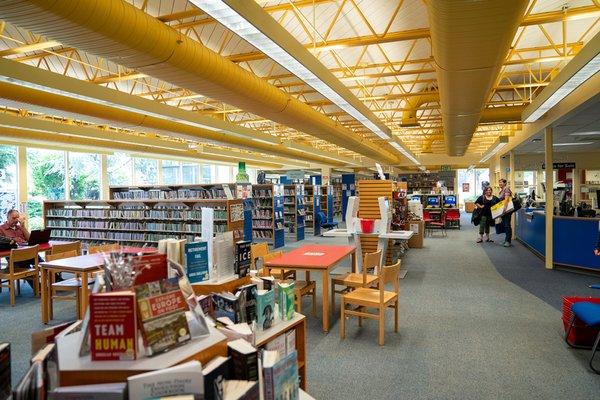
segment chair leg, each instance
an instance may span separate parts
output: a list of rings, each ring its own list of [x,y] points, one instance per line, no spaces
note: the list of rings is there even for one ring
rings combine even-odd
[[[17,293],[20,297],[21,293],[21,290],[20,279],[16,281],[17,285]]]
[[[302,312],[302,296],[299,292],[298,295],[296,297],[296,304],[297,312],[301,314]]]
[[[600,370],[595,368],[593,364],[594,358],[595,355],[598,349],[598,347],[600,343],[600,332],[599,332],[596,338],[594,345],[592,349],[592,352],[589,363],[590,368],[597,374],[600,374]]]
[[[81,315],[81,300],[80,302],[82,291],[79,287],[76,293],[76,308],[77,316]],[[50,309],[52,314],[52,306]]]
[[[568,339],[570,331],[571,331],[573,326],[574,326],[575,318],[577,318],[573,315],[571,319],[570,324],[567,330],[565,337],[565,341],[570,347],[578,349],[588,349],[592,348],[588,346],[584,346],[573,344],[575,343],[570,343]]]
[[[341,312],[340,331],[340,335],[341,339],[345,339],[346,335],[346,321],[345,308],[345,304],[343,300],[342,299],[341,306]]]
[[[331,286],[332,304],[332,310],[335,310],[336,305],[335,304],[335,294],[336,296],[335,288],[335,284],[332,280]]]
[[[394,306],[394,332],[398,333],[399,321],[399,302],[397,299]]]
[[[360,315],[358,318],[358,323],[359,327],[362,327],[363,318]],[[364,307],[359,307],[358,310],[359,312],[363,312],[364,311]]]
[[[315,316],[316,314],[317,301],[316,292],[316,286],[314,287],[312,291],[312,315]],[[333,307],[332,309],[334,309]]]
[[[9,280],[9,290],[10,302],[11,306],[15,306],[15,301],[16,303],[15,296],[15,291],[14,280]]]
[[[385,319],[385,306],[380,306],[379,309],[379,345],[382,346],[384,345],[384,339]]]

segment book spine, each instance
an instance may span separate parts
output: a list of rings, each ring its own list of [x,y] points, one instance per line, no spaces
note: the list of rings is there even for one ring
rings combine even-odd
[[[264,400],[275,400],[274,386],[273,375],[273,367],[269,367],[267,368],[263,368],[264,386]]]

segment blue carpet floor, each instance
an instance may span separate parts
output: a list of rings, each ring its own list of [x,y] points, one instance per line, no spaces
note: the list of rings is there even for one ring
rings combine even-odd
[[[505,249],[498,243],[475,244],[476,231],[464,220],[463,229],[448,231],[448,237],[426,238],[424,249],[412,249],[403,257],[403,268],[409,272],[401,282],[400,332],[394,334],[392,313],[387,313],[385,347],[377,346],[377,325],[375,321],[365,321],[361,329],[354,318],[347,323],[347,339],[341,340],[339,334],[339,311],[335,309],[331,331],[325,334],[321,329],[320,304],[317,317],[308,316],[307,349],[308,392],[318,399],[600,399],[600,377],[587,369],[589,351],[569,349],[563,342],[559,306],[563,294],[587,294],[586,285],[600,280],[563,271],[546,271],[539,260],[520,245]],[[13,378],[21,377],[27,366],[31,331],[44,328],[40,321],[39,300],[25,289],[15,308],[9,307],[7,291],[0,292],[0,340],[12,342],[13,347]],[[55,322],[69,320],[75,313],[73,303],[59,303]],[[342,244],[344,240],[313,237],[302,243]],[[304,308],[309,309],[310,300],[305,299]],[[291,243],[286,248],[296,247],[299,243]],[[313,276],[320,287],[320,276]]]

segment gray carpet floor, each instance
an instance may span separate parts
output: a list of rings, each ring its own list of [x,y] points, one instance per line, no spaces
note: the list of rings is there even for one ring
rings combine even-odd
[[[341,340],[339,334],[339,310],[335,312],[330,333],[321,330],[320,303],[317,317],[308,316],[308,393],[319,399],[600,399],[600,377],[587,369],[589,351],[569,349],[564,343],[559,309],[561,295],[573,293],[587,293],[586,285],[600,280],[561,271],[545,271],[542,262],[518,244],[507,250],[498,243],[475,244],[475,230],[465,222],[461,230],[448,231],[448,237],[427,238],[423,249],[412,249],[403,257],[403,267],[409,274],[401,282],[400,332],[394,334],[392,313],[388,311],[385,347],[377,346],[377,325],[375,321],[365,321],[361,329],[354,318],[347,325],[347,339]],[[9,307],[7,291],[0,292],[0,341],[11,341],[13,348],[13,380],[21,376],[27,368],[31,332],[42,328],[39,302],[26,288],[14,308]],[[66,321],[75,315],[74,304],[65,302],[58,304],[54,322]],[[310,238],[300,243],[291,243],[285,248],[291,248],[303,243],[343,244],[343,239]],[[304,308],[309,309],[309,299],[304,299]]]

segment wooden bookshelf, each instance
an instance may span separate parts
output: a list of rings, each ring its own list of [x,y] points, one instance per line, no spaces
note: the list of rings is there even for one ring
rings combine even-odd
[[[284,222],[284,192],[283,185],[275,184],[252,185],[252,192],[253,206],[252,217],[253,241],[267,241],[276,248],[284,246],[284,240],[285,231]]]
[[[304,196],[305,218],[305,228],[307,232],[314,235],[320,235],[320,228],[317,224],[317,214],[320,210],[320,198],[321,198],[319,185],[304,185],[305,192]]]
[[[337,220],[342,220],[342,184],[341,179],[340,181],[336,181],[332,184],[333,190],[333,218]]]
[[[244,224],[243,200],[233,200],[215,199],[211,200],[189,199],[171,199],[159,200],[155,199],[135,200],[114,200],[45,201],[43,205],[44,226],[51,229],[51,240],[80,240],[88,244],[107,243],[115,243],[138,246],[145,245],[156,246],[159,240],[169,238],[178,238],[192,240],[201,233],[201,207],[209,207],[215,209],[214,226],[215,233],[234,231],[234,240],[242,240]]]
[[[359,200],[359,214],[361,218],[370,219],[381,219],[378,198],[383,196],[389,198],[391,205],[392,193],[394,189],[394,183],[390,180],[362,180],[358,182]],[[376,252],[378,245],[378,239],[377,235],[361,235],[361,244],[362,254]],[[388,252],[386,256],[386,264],[391,265],[391,246],[388,246]]]
[[[236,198],[236,185],[231,183],[226,183],[222,184],[198,184],[176,185],[151,185],[129,186],[109,186],[109,198],[115,200],[121,200],[123,199],[134,200],[155,199],[153,200],[166,199],[228,199],[228,193],[227,188],[231,193],[231,199]]]
[[[306,351],[306,317],[296,312],[294,318],[289,321],[283,321],[279,319],[276,322],[272,327],[264,331],[259,331],[256,333],[255,344],[256,348],[261,348],[279,336],[284,335],[291,330],[295,330],[295,339],[298,358],[298,370],[300,378],[300,388],[303,390],[307,390],[306,370],[307,366]]]
[[[284,214],[286,233],[297,241],[305,239],[305,213],[306,213],[304,201],[304,184],[289,184],[284,186]]]

